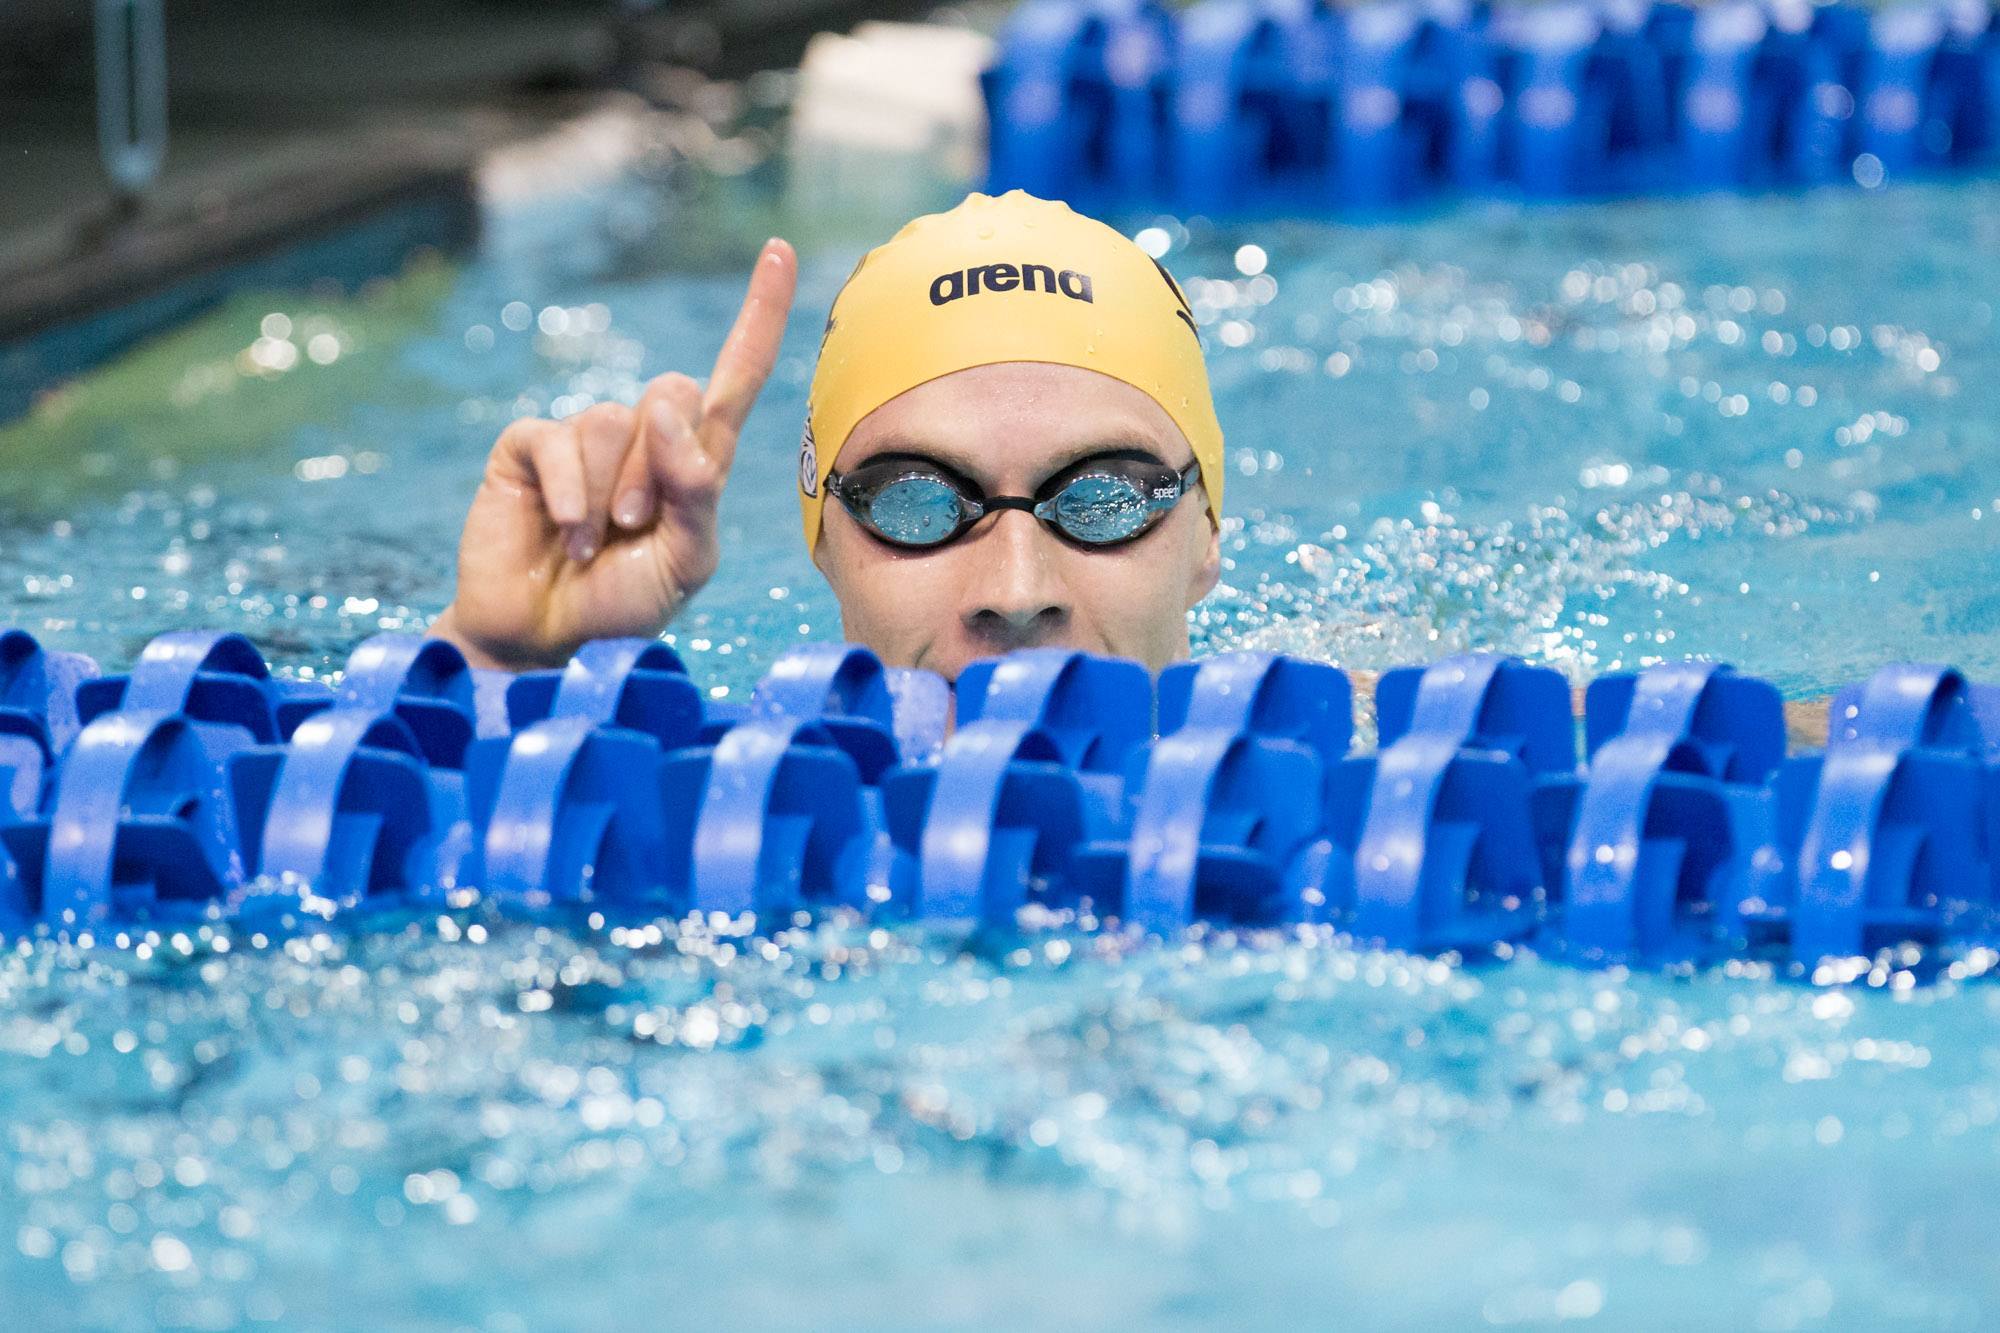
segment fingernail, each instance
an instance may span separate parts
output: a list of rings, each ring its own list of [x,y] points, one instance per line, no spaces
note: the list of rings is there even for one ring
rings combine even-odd
[[[596,554],[597,548],[595,540],[587,530],[572,534],[568,544],[569,554],[572,560],[578,563],[586,563]]]
[[[616,520],[623,527],[631,528],[639,526],[645,518],[646,493],[636,488],[624,493],[617,503],[615,511]]]

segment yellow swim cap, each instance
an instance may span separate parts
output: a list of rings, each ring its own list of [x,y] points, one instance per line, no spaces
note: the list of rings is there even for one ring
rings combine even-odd
[[[1012,361],[1065,364],[1106,374],[1145,392],[1173,419],[1195,451],[1211,515],[1220,526],[1223,439],[1210,394],[1200,343],[1184,293],[1164,269],[1134,242],[1103,223],[1017,189],[996,198],[976,192],[947,212],[918,217],[864,257],[835,300],[820,348],[801,447],[799,481],[806,541],[811,549],[820,535],[824,482],[850,432],[868,413],[911,388],[961,369]]]

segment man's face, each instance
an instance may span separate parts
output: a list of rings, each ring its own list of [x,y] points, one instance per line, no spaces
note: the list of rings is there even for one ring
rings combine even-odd
[[[836,499],[825,503],[815,560],[840,601],[845,638],[868,646],[890,665],[922,667],[954,680],[966,663],[1026,646],[1058,646],[1135,659],[1156,670],[1189,654],[1186,612],[1213,588],[1220,572],[1219,537],[1207,513],[1205,492],[1198,486],[1147,533],[1121,545],[1092,550],[1064,541],[1028,512],[1010,509],[988,514],[957,540],[930,552],[895,548],[870,535]],[[1047,478],[1080,459],[1106,451],[1140,449],[1177,470],[1191,464],[1193,451],[1171,418],[1146,394],[1112,377],[1066,365],[1014,362],[964,369],[911,389],[866,415],[840,449],[835,468],[845,474],[880,453],[918,453],[954,469],[990,495],[1032,496]]]

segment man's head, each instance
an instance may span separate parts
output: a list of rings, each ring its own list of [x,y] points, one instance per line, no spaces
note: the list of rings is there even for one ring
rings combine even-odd
[[[1156,669],[1187,654],[1186,611],[1213,587],[1218,575],[1222,441],[1188,304],[1166,271],[1124,236],[1059,204],[1015,191],[996,199],[976,193],[950,212],[917,219],[863,260],[834,304],[814,379],[799,477],[807,541],[841,603],[845,637],[871,646],[890,664],[921,666],[954,678],[967,662],[1025,646],[1057,645],[1140,659]],[[950,480],[951,490],[973,497],[1048,497],[1083,459],[1092,478],[1066,493],[1099,528],[1059,525],[1049,504],[1037,515],[1000,507],[928,550],[895,544],[848,511],[857,491],[843,479],[901,472],[891,457]],[[1118,541],[1133,506],[1104,503],[1125,494],[1152,505],[1134,536]],[[966,514],[937,481],[925,503]]]

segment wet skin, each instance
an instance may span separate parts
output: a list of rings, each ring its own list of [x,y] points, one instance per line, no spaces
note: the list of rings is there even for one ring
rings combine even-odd
[[[836,500],[825,505],[814,559],[840,601],[844,637],[870,646],[889,664],[926,668],[953,680],[968,662],[1026,647],[1057,646],[1140,660],[1154,671],[1189,654],[1187,611],[1215,586],[1220,568],[1219,538],[1198,485],[1140,537],[1101,549],[1086,549],[1052,532],[1030,513],[1010,508],[987,514],[955,541],[929,552],[895,548],[872,535]],[[1057,364],[1013,362],[965,369],[911,389],[865,416],[838,452],[835,468],[844,473],[888,452],[935,459],[969,478],[987,495],[1032,496],[1044,480],[1078,460],[1112,450],[1133,451],[1180,470],[1192,463],[1193,451],[1168,415],[1147,394],[1098,372]]]

